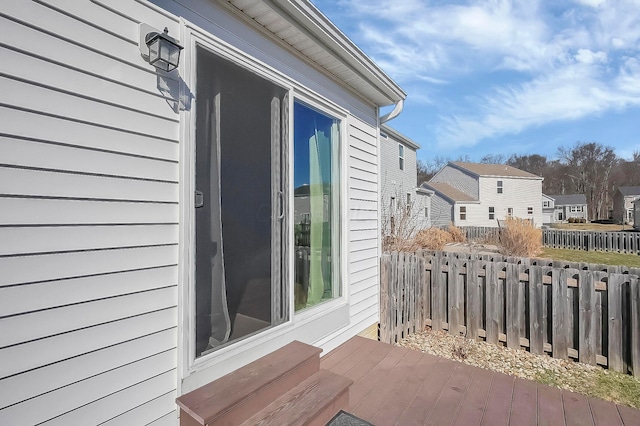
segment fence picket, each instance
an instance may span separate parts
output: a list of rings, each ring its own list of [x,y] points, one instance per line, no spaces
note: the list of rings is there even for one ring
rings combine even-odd
[[[470,260],[467,264],[467,284],[466,291],[467,295],[466,312],[467,337],[473,339],[478,339],[479,335],[478,331],[480,327],[480,315],[481,311],[480,306],[480,278],[478,272],[479,261],[475,260]]]
[[[391,256],[386,253],[382,255],[380,265],[380,311],[380,340],[386,343],[390,343],[391,308],[390,299],[390,290],[391,273],[390,269],[391,265]]]
[[[529,309],[530,315],[529,350],[535,354],[543,354],[544,343],[543,316],[544,307],[542,302],[543,298],[543,274],[542,267],[538,266],[531,266],[529,269]]]
[[[442,330],[442,323],[444,319],[444,313],[441,308],[443,305],[442,300],[446,290],[444,287],[444,283],[442,273],[442,262],[443,258],[438,254],[433,257],[431,274],[432,280],[432,289],[431,293],[432,297],[432,328],[435,330]]]
[[[460,259],[452,259],[449,264],[448,287],[448,316],[449,334],[455,335],[459,335],[460,316],[459,295],[459,288],[461,264]]]
[[[499,281],[498,276],[499,268],[498,263],[487,263],[487,281],[486,314],[486,340],[490,343],[498,343],[499,325],[499,313],[498,315],[499,305],[498,295]]]
[[[506,327],[507,347],[516,349],[520,347],[520,320],[518,316],[519,283],[518,272],[518,265],[509,262],[506,266],[506,278],[505,282],[506,302]]]
[[[580,271],[579,294],[579,361],[587,364],[596,365],[596,296],[594,275],[587,271]]]
[[[552,272],[552,304],[553,310],[552,319],[553,323],[552,338],[552,354],[554,358],[566,359],[568,354],[567,339],[566,309],[567,307],[567,281],[568,275],[566,269],[554,269]]]

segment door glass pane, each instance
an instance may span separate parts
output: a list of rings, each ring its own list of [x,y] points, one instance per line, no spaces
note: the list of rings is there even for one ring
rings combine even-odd
[[[202,48],[197,49],[196,118],[196,204],[195,215],[196,263],[195,268],[196,356],[200,356],[233,341],[247,336],[280,322],[282,318],[274,318],[273,306],[278,294],[277,270],[273,270],[273,246],[282,238],[278,233],[280,203],[276,202],[280,190],[277,186],[279,173],[273,171],[273,157],[279,155],[282,108],[285,91],[266,80]]]
[[[295,309],[300,310],[339,296],[339,218],[339,121],[297,101],[294,106],[294,230],[296,247],[295,264]]]

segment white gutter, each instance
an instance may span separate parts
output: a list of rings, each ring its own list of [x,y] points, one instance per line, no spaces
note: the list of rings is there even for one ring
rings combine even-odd
[[[380,124],[382,124],[386,122],[391,120],[396,117],[402,112],[404,104],[404,99],[401,99],[396,103],[394,108],[393,109],[393,110],[381,117],[380,118]]]

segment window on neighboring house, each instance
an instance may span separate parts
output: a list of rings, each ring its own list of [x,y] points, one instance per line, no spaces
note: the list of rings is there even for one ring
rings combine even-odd
[[[499,180],[498,182],[497,180],[497,193],[502,194],[503,192],[503,181]]]
[[[494,220],[495,218],[495,208],[493,207],[489,207],[489,218],[490,220]]]
[[[509,207],[507,210],[507,216],[512,217],[513,215],[513,208]]]
[[[558,220],[560,221],[564,220],[563,212],[558,212]]]
[[[466,206],[461,206],[460,209],[460,220],[466,220]]]
[[[528,207],[527,210],[528,215],[533,215],[533,207]]]
[[[399,161],[399,168],[400,170],[404,170],[404,146],[401,144],[398,145]]]
[[[429,208],[427,207],[425,207],[424,212],[424,217],[428,219],[429,217]]]
[[[543,208],[549,208],[550,206],[550,202],[548,201],[543,201]]]
[[[412,204],[411,195],[412,194],[408,193],[406,195],[406,210],[408,215],[410,215],[412,210]]]

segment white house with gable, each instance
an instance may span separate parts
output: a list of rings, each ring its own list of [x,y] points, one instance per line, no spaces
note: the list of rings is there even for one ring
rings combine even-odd
[[[406,93],[308,0],[39,0],[3,1],[0,22],[2,30],[0,94],[0,425],[179,424],[175,399],[297,339],[330,350],[379,320],[380,190],[378,165],[381,157],[380,124],[400,113]],[[307,251],[310,264],[298,269],[296,253]],[[381,106],[395,105],[391,114],[379,117]]]
[[[543,178],[504,164],[486,164],[459,162],[448,162],[429,182],[423,183],[422,187],[435,191],[432,200],[432,221],[434,226],[446,226],[452,223],[457,226],[481,226],[494,227],[498,226],[497,220],[502,220],[509,216],[532,220],[535,226],[542,226],[542,184]]]

